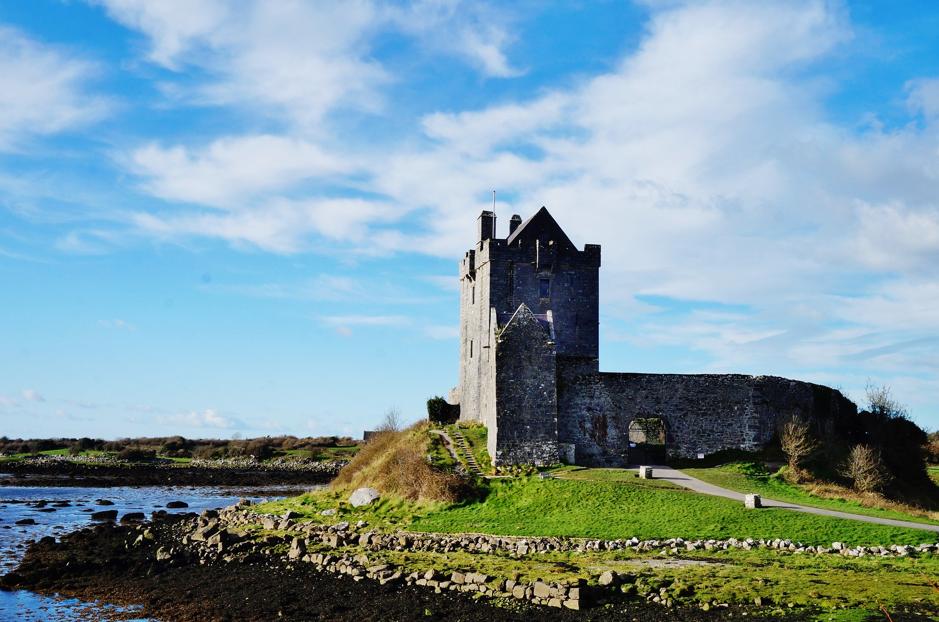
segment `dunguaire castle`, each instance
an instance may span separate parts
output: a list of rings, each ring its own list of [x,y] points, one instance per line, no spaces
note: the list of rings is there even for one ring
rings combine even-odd
[[[460,262],[460,383],[450,393],[449,403],[459,405],[460,420],[481,422],[488,427],[488,451],[496,465],[523,463],[542,465],[561,462],[600,466],[617,466],[665,460],[666,455],[694,458],[727,449],[757,450],[776,436],[780,422],[795,415],[814,422],[845,422],[858,413],[855,405],[836,390],[814,384],[770,376],[695,374],[608,373],[599,370],[599,290],[600,246],[588,244],[579,250],[544,207],[526,221],[512,215],[507,239],[497,237],[496,214],[485,210],[478,219],[478,239]]]

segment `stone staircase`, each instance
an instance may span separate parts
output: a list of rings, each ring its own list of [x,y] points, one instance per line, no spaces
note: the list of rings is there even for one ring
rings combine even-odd
[[[454,427],[452,431],[453,433],[453,440],[456,447],[461,454],[468,467],[471,472],[480,477],[485,476],[481,468],[472,452],[464,436],[458,428]]]

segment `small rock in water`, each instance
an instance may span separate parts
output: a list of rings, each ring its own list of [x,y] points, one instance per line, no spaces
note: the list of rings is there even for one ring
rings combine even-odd
[[[187,502],[181,501],[171,501],[166,504],[166,508],[173,509],[188,508],[189,506]]]
[[[349,503],[354,507],[359,507],[369,505],[380,498],[380,494],[376,489],[364,487],[356,490],[349,496]]]
[[[129,512],[122,516],[120,521],[121,523],[138,522],[145,520],[145,516],[143,512]]]
[[[37,524],[35,520],[31,518],[26,518],[18,520],[14,523],[17,525],[35,525]]]
[[[110,506],[115,504],[111,501],[106,499],[99,499],[95,500],[95,505],[106,506]]]
[[[91,519],[94,520],[111,521],[116,520],[118,514],[117,510],[105,510],[103,511],[93,512],[91,515]]]

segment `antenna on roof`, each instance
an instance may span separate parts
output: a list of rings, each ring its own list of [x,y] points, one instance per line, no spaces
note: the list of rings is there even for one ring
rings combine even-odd
[[[491,211],[495,212],[496,202],[496,190],[494,190],[492,191],[493,197],[493,210]]]

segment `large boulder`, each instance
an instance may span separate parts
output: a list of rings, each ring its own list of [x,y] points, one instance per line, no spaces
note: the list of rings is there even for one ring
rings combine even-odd
[[[351,494],[348,501],[354,507],[359,507],[369,505],[380,498],[380,493],[374,488],[363,487],[356,490]]]

